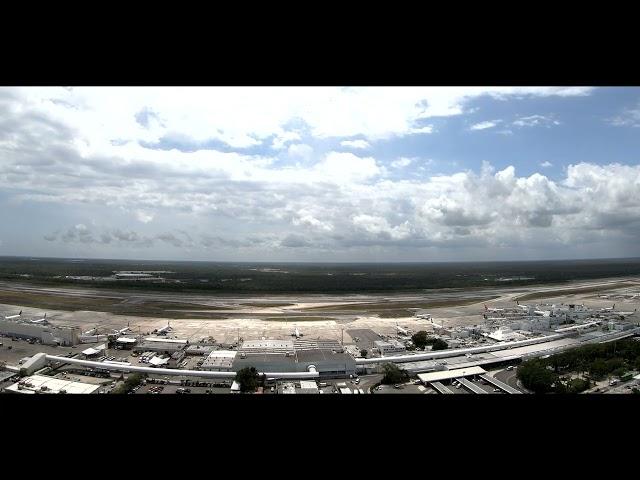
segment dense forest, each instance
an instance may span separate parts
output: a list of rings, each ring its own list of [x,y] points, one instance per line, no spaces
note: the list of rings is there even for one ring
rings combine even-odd
[[[533,359],[525,362],[518,367],[517,375],[519,379],[526,388],[536,393],[578,393],[587,389],[591,386],[592,381],[601,380],[609,376],[621,377],[628,372],[640,370],[640,342],[633,339],[626,339],[602,344],[588,345],[568,350],[546,358]],[[571,374],[578,374],[580,378],[571,378]]]
[[[11,257],[0,257],[0,280],[15,280],[51,285],[88,285],[111,288],[115,285],[147,290],[172,291],[202,291],[232,293],[278,292],[287,293],[315,292],[320,293],[407,291],[442,288],[461,288],[559,283],[571,280],[635,275],[640,274],[640,259],[559,261],[521,262],[429,263],[383,264],[307,264],[295,263],[273,264],[193,262],[168,262],[108,260],[35,259]],[[120,270],[147,270],[172,272],[161,275],[169,281],[165,283],[149,283],[121,280],[114,282],[75,280],[64,278],[70,276],[107,277]]]

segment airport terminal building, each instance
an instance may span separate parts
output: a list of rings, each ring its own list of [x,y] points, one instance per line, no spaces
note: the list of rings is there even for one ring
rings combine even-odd
[[[356,374],[356,363],[353,357],[345,352],[340,344],[333,340],[299,340],[265,340],[247,341],[243,343],[233,361],[232,370],[237,371],[243,368],[254,366],[258,371],[269,372],[303,372],[316,371],[321,378],[343,377]]]

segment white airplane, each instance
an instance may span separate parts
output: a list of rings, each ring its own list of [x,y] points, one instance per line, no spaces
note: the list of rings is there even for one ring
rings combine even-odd
[[[31,323],[39,324],[46,323],[47,323],[46,316],[47,314],[45,313],[43,318],[35,320],[31,320],[30,324]]]
[[[172,329],[170,326],[169,320],[166,326],[159,329],[158,329],[156,333],[159,335],[164,335],[173,330]]]
[[[614,310],[615,308],[615,303],[610,307],[606,307],[601,309],[600,311],[603,312],[609,312]]]
[[[416,317],[420,319],[431,320],[432,322],[432,316],[431,314],[423,313],[421,314],[417,314]]]
[[[291,336],[293,336],[297,338],[299,338],[303,336],[303,334],[299,331],[298,327],[295,327],[294,331],[291,334]]]
[[[397,328],[398,332],[406,336],[409,336],[409,331],[403,328],[398,325],[396,325],[396,330]]]
[[[486,306],[488,305],[484,304],[485,310],[485,311],[490,312],[502,312],[505,310],[501,308],[491,308]]]
[[[129,323],[128,321],[127,327],[124,328],[119,330],[115,329],[114,328],[114,333],[121,335],[126,334],[130,329]]]
[[[10,320],[18,318],[22,315],[22,310],[16,315],[6,316],[5,318],[6,320]]]
[[[97,327],[95,327],[83,333],[83,335],[90,336],[96,335],[97,331]]]

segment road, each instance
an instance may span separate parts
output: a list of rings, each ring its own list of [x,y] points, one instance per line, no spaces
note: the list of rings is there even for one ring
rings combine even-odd
[[[517,379],[517,369],[515,368],[510,371],[505,369],[497,372],[492,375],[495,378],[520,391],[525,391],[524,386],[520,385]]]

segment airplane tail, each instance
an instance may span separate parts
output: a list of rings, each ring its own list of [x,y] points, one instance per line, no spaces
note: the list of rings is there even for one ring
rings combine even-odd
[[[488,310],[488,308],[486,304],[484,304],[485,311],[486,310]]]
[[[21,309],[18,315],[20,315],[18,316],[22,315],[22,311]]]

